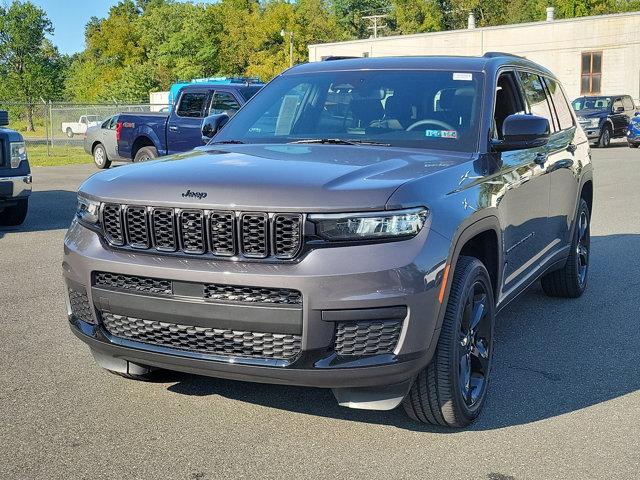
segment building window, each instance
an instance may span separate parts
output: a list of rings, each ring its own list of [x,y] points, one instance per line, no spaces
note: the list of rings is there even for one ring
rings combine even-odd
[[[582,52],[581,83],[581,94],[599,94],[601,89],[602,63],[602,52]]]

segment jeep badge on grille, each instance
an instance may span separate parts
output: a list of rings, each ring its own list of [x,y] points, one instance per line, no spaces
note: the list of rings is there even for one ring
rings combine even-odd
[[[195,192],[188,189],[186,192],[182,193],[182,197],[185,198],[196,198],[200,200],[206,198],[208,193],[204,192]]]

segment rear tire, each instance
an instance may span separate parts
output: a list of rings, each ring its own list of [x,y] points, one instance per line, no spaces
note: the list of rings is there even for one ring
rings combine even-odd
[[[6,207],[0,214],[0,226],[17,226],[22,224],[26,218],[28,210],[28,198],[23,199],[18,199],[16,206]]]
[[[152,146],[146,146],[141,148],[137,151],[133,161],[136,162],[141,162],[150,160],[154,159],[158,157],[158,152],[156,148]]]
[[[106,151],[104,147],[100,142],[94,148],[93,153],[93,157],[95,165],[100,169],[107,169],[110,167],[111,163],[107,156]]]
[[[541,285],[546,295],[553,297],[576,298],[580,297],[586,288],[587,281],[590,251],[590,214],[588,206],[585,200],[581,199],[576,218],[575,229],[571,245],[570,254],[565,265],[562,269],[556,270],[548,273],[541,278]]]
[[[443,426],[459,428],[467,426],[477,418],[484,404],[489,381],[493,348],[493,335],[495,319],[494,298],[489,274],[480,260],[472,257],[461,256],[456,266],[439,340],[432,361],[419,374],[403,402],[404,409],[411,418],[420,422]]]
[[[610,146],[612,132],[609,126],[605,126],[601,134],[598,144],[599,147],[606,148]]]
[[[638,148],[640,145],[640,144],[636,143],[630,143],[628,144],[629,148]]]
[[[71,128],[67,128],[66,130],[66,134],[68,138],[73,138],[74,136],[74,134]]]

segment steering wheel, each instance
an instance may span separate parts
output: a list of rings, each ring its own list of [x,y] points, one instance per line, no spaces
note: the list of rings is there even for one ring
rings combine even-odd
[[[445,122],[439,120],[433,119],[424,119],[416,122],[410,125],[405,131],[411,131],[420,126],[429,124],[440,127],[446,130],[456,130],[452,126]]]

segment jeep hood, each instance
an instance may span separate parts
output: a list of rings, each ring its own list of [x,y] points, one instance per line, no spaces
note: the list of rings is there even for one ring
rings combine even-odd
[[[207,208],[232,208],[238,210],[295,211],[305,212],[370,210],[383,209],[392,193],[401,185],[410,180],[433,173],[468,160],[472,154],[383,147],[320,145],[265,144],[259,145],[216,145],[201,147],[193,151],[148,162],[119,167],[93,175],[79,188],[82,192],[97,199],[131,204]]]

